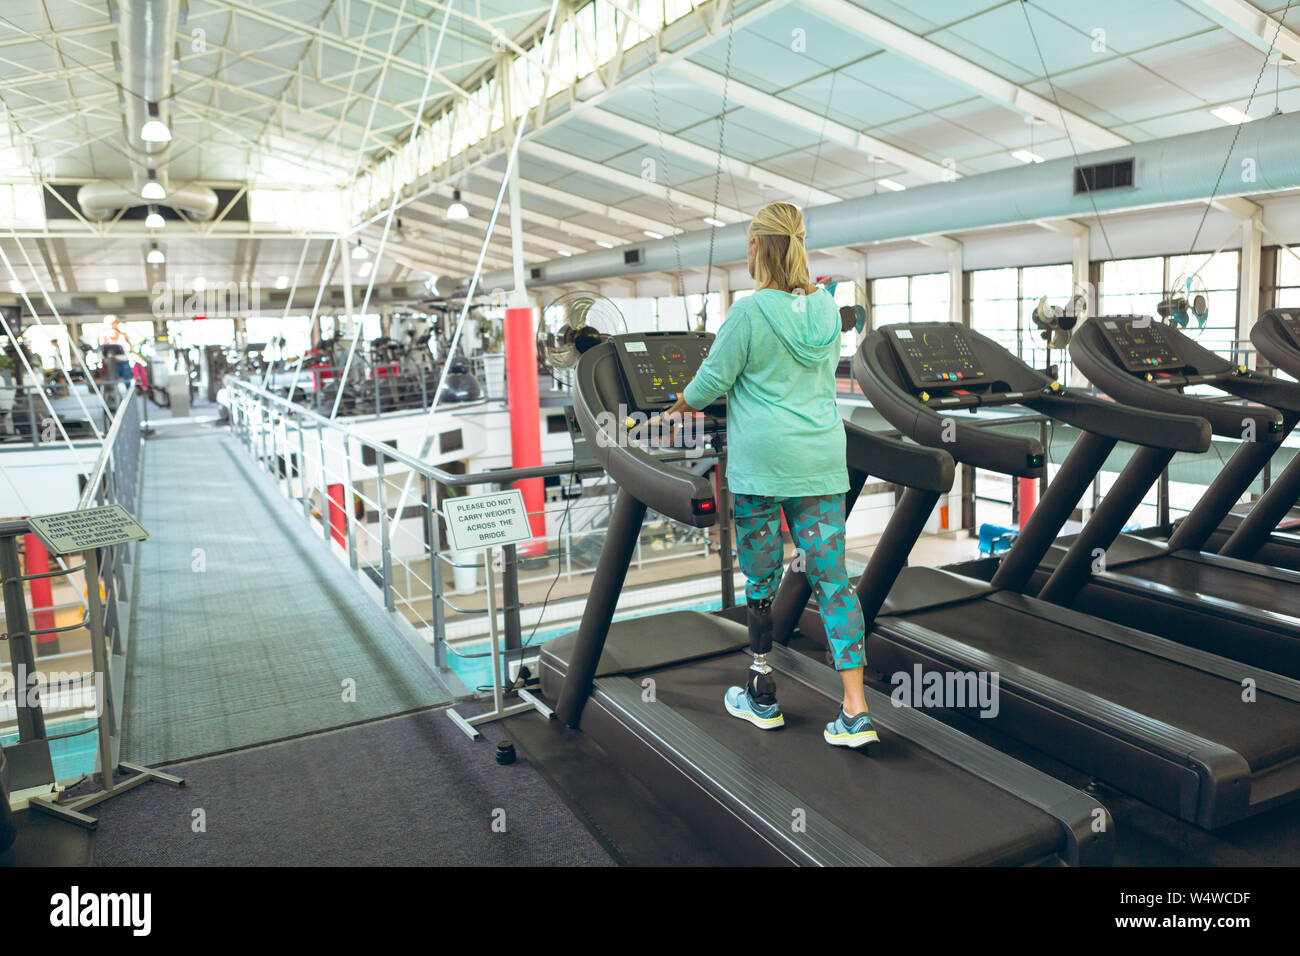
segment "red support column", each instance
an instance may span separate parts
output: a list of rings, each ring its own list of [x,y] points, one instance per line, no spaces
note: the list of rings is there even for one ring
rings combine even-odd
[[[342,547],[347,548],[347,521],[344,503],[344,488],[342,483],[332,483],[327,486],[328,496],[328,518],[332,538]]]
[[[507,392],[511,429],[512,466],[518,468],[541,465],[540,416],[538,370],[532,308],[507,308],[505,318],[505,340],[507,371]],[[516,482],[514,486],[522,492],[534,539],[519,546],[518,554],[533,556],[544,554],[546,550],[544,479],[536,478]]]
[[[34,629],[51,628],[56,627],[56,617],[53,611],[52,588],[50,577],[29,581],[30,603]],[[24,538],[27,574],[42,574],[51,570],[47,549],[35,534],[26,534]],[[36,638],[36,652],[38,656],[55,653],[59,651],[57,634],[38,634]]]
[[[1019,478],[1019,527],[1023,531],[1036,505],[1038,486],[1038,478]]]

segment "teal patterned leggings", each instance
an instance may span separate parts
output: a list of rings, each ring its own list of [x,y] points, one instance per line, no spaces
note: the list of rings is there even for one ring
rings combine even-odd
[[[864,666],[865,623],[860,603],[849,581],[845,563],[845,494],[786,498],[738,494],[734,496],[736,537],[740,566],[747,579],[746,594],[751,601],[774,597],[781,578],[784,546],[780,531],[780,514],[783,510],[797,550],[791,570],[804,570],[815,595],[837,670]]]

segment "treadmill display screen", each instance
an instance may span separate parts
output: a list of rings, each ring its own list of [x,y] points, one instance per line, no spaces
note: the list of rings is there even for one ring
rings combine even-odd
[[[1275,314],[1279,317],[1279,325],[1294,347],[1300,350],[1300,309],[1274,309]]]
[[[1186,365],[1178,356],[1168,328],[1155,318],[1148,316],[1099,316],[1095,321],[1099,322],[1104,336],[1127,371],[1134,373],[1144,373],[1182,369]]]
[[[884,330],[892,343],[913,388],[918,391],[939,388],[956,388],[987,383],[992,379],[985,374],[976,356],[968,331],[963,326],[947,323],[926,323],[928,324],[893,327],[887,326]]]
[[[630,399],[635,406],[631,411],[657,412],[671,405],[693,378],[708,352],[714,338],[710,333],[642,333],[615,336],[613,340]]]

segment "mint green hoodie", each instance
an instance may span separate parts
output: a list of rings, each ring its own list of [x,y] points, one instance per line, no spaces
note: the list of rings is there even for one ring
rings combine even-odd
[[[733,304],[705,361],[682,395],[687,403],[701,410],[725,393],[728,401],[726,478],[733,492],[781,498],[845,493],[848,489],[844,427],[836,405],[835,375],[840,355],[841,321],[832,294],[820,288],[811,295],[801,296],[770,289],[759,291]]]

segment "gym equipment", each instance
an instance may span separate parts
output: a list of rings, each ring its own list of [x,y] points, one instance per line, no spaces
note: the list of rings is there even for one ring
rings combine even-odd
[[[916,709],[892,707],[889,697],[868,689],[867,699],[882,738],[869,755],[830,747],[822,740],[822,726],[839,704],[843,684],[831,668],[777,645],[767,659],[775,672],[787,724],[781,731],[762,732],[723,711],[723,692],[746,674],[752,660],[746,626],[719,614],[679,611],[610,623],[648,506],[694,528],[715,525],[719,507],[711,482],[688,469],[694,449],[657,450],[642,441],[645,417],[664,409],[693,375],[714,337],[694,332],[617,335],[585,352],[576,367],[574,405],[582,432],[619,490],[579,631],[544,643],[540,660],[542,689],[562,721],[587,733],[732,859],[745,863],[876,864],[1103,862],[1111,855],[1111,827],[1098,834],[1091,825],[1092,814],[1105,814],[1094,799],[998,753]],[[928,512],[952,483],[951,457],[848,426],[851,502],[870,474],[908,487],[867,573],[888,585],[921,530],[914,516]],[[726,431],[726,405],[716,405],[698,419],[702,437],[713,443]]]
[[[1230,557],[1242,558],[1300,572],[1300,508],[1294,507],[1300,496],[1300,466],[1298,457],[1279,474],[1273,477],[1268,489],[1259,500],[1236,505],[1207,539],[1204,549]],[[1251,330],[1250,337],[1260,354],[1276,367],[1294,378],[1300,378],[1300,309],[1272,309],[1263,313]]]
[[[991,672],[1001,674],[1000,713],[983,723],[1068,765],[1081,769],[1176,816],[1207,828],[1219,827],[1300,796],[1300,682],[1022,594],[1061,528],[1119,440],[1139,445],[1136,459],[1161,467],[1175,451],[1205,451],[1211,440],[1206,419],[1127,407],[1064,388],[983,335],[949,322],[890,325],[866,337],[854,358],[854,374],[876,410],[908,438],[949,452],[961,463],[1015,477],[1041,477],[1046,467],[1045,449],[1038,440],[974,426],[952,412],[1018,404],[1076,428],[1082,433],[989,583],[940,569],[908,567],[899,574],[867,643],[867,661],[881,675],[910,672],[916,666],[943,673]],[[804,634],[817,635],[816,616],[800,613],[807,598],[785,583],[778,595],[778,635],[798,621]],[[1160,471],[1144,467],[1143,474],[1125,474],[1107,496],[1139,498]],[[857,584],[865,606],[881,585],[869,572]],[[1242,680],[1254,679],[1258,697],[1249,707],[1241,704]]]
[[[1202,551],[1206,540],[1242,496],[1300,418],[1300,386],[1240,367],[1204,348],[1179,329],[1148,316],[1100,316],[1079,329],[1070,348],[1075,363],[1097,387],[1116,400],[1159,413],[1198,415],[1209,422],[1217,435],[1240,440],[1237,449],[1167,541],[1122,533],[1121,529],[1173,456],[1145,448],[1130,461],[1082,531],[1061,541],[1045,555],[1036,580],[1043,582],[1038,597],[1157,634],[1206,652],[1300,679],[1300,573]],[[1227,404],[1212,395],[1186,392],[1195,385],[1247,402]]]

